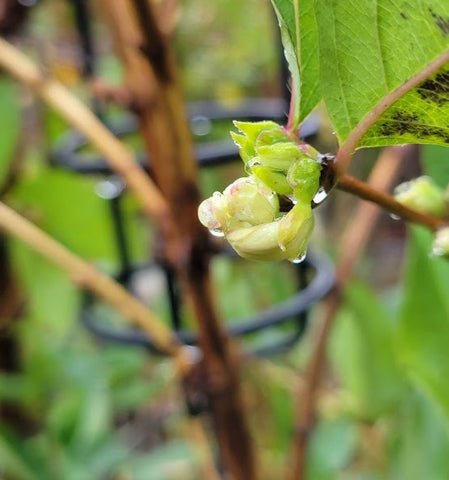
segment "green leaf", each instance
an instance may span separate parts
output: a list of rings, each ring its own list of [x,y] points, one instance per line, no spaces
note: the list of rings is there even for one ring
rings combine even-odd
[[[33,467],[29,462],[23,449],[19,441],[16,437],[5,430],[1,430],[0,433],[0,473],[7,473],[23,480],[38,480],[39,476],[33,471]]]
[[[322,93],[339,141],[343,142],[360,121],[386,96],[417,74],[449,49],[449,3],[445,0],[417,0],[413,2],[399,2],[395,0],[352,0],[342,1],[316,0],[316,17],[318,26],[321,64]],[[385,145],[411,142],[449,144],[449,71],[445,69],[423,83],[394,104],[365,135],[359,146]]]
[[[432,178],[441,188],[445,188],[449,182],[449,150],[441,146],[427,145],[422,149],[421,162],[424,173]]]
[[[394,329],[394,321],[381,305],[379,301],[367,287],[361,284],[352,284],[345,290],[345,309],[336,325],[332,340],[331,348],[333,362],[351,404],[359,415],[365,418],[373,419],[383,412],[392,408],[400,397],[403,390],[403,383],[393,351]]]
[[[297,127],[315,107],[321,98],[319,78],[318,38],[317,29],[312,0],[271,0],[277,15],[281,32],[285,53],[293,79],[293,84],[292,88],[294,101],[293,126]]]
[[[413,382],[433,400],[444,412],[447,420],[449,420],[449,369],[448,353],[449,337],[449,298],[447,294],[447,286],[449,282],[449,262],[439,258],[429,258],[429,253],[432,241],[432,233],[416,228],[411,230],[411,237],[408,249],[404,297],[401,308],[397,336],[398,357],[403,367]]]
[[[307,468],[308,474],[307,478],[312,478],[318,480],[329,480],[334,479],[336,474],[344,469],[350,462],[356,450],[358,441],[358,435],[357,428],[354,422],[346,418],[342,417],[334,420],[326,420],[321,422],[317,427],[313,434],[309,448]]]
[[[42,169],[24,179],[14,190],[14,200],[19,208],[31,208],[37,218],[39,226],[78,254],[90,258],[94,257],[103,259],[116,257],[116,250],[113,240],[114,236],[107,201],[100,198],[95,194],[95,183],[70,173],[56,170]]]
[[[19,98],[12,81],[7,79],[0,79],[0,101],[1,105],[0,112],[0,185],[3,184],[4,178],[9,168],[10,163],[13,159],[13,153],[19,137],[20,125],[20,111]]]
[[[389,474],[382,477],[392,480],[420,480],[426,478],[434,480],[444,480],[448,478],[449,468],[449,457],[447,453],[449,449],[449,436],[440,412],[434,406],[424,395],[410,388],[403,399],[394,422],[391,426],[390,433],[388,458],[390,459]]]
[[[73,439],[73,447],[82,452],[87,453],[97,444],[103,439],[107,437],[108,430],[112,421],[112,416],[109,391],[106,386],[99,382],[91,391],[87,393],[79,410],[79,415]]]

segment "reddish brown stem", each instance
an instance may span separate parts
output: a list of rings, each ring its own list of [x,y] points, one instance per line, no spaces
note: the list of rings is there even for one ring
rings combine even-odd
[[[354,217],[347,226],[340,240],[339,256],[340,260],[337,270],[337,284],[326,300],[324,313],[320,330],[318,334],[306,375],[306,378],[298,390],[297,397],[299,401],[295,425],[294,442],[291,453],[291,460],[286,479],[291,480],[306,480],[306,474],[307,446],[316,421],[316,405],[318,388],[326,365],[326,346],[337,313],[341,304],[341,289],[350,277],[369,239],[380,213],[379,204],[361,202]],[[396,177],[403,159],[417,154],[417,146],[391,147],[384,150],[370,176],[369,184],[363,183],[363,192],[369,191],[373,195],[367,200],[377,199],[382,190],[388,190]]]
[[[340,190],[351,193],[360,198],[374,203],[381,207],[385,210],[400,217],[404,220],[422,225],[432,230],[436,230],[444,225],[446,222],[442,219],[429,214],[425,214],[409,208],[395,200],[393,196],[376,189],[368,184],[349,175],[345,175],[341,177],[337,186]]]
[[[209,238],[197,219],[197,210],[199,199],[197,166],[193,154],[193,147],[183,101],[180,91],[176,66],[170,45],[161,33],[151,3],[147,0],[103,0],[103,9],[108,15],[117,48],[125,66],[126,85],[134,97],[141,132],[145,140],[154,177],[170,206],[170,210],[176,229],[171,238],[164,238],[169,247],[164,248],[162,255],[174,266],[183,282],[184,291],[191,300],[198,324],[200,346],[202,351],[206,390],[215,429],[216,436],[225,466],[234,480],[252,480],[256,478],[253,448],[248,429],[239,384],[238,369],[231,351],[228,339],[222,327],[214,305],[209,269]]]

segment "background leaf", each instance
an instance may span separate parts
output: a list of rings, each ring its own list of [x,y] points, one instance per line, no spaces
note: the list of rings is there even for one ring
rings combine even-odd
[[[272,0],[279,22],[286,57],[292,74],[295,99],[293,121],[294,126],[298,126],[314,108],[322,97],[319,86],[319,68],[317,27],[313,7],[313,0]]]
[[[432,178],[441,188],[445,188],[449,181],[449,152],[445,147],[434,145],[428,145],[423,147],[421,155],[421,163],[424,173]]]
[[[357,427],[354,422],[347,418],[341,417],[337,419],[321,421],[314,432],[309,448],[308,462],[307,466],[308,472],[308,478],[315,480],[330,480],[336,478],[336,474],[344,469],[350,462],[358,443]]]
[[[392,434],[389,443],[389,455],[392,460],[388,477],[392,480],[420,480],[424,478],[435,480],[447,479],[449,475],[449,458],[447,454],[449,447],[449,441],[448,432],[442,419],[441,412],[435,409],[433,404],[423,394],[412,389],[407,389],[391,429]]]
[[[397,341],[398,357],[400,362],[407,372],[412,381],[436,403],[444,412],[447,420],[449,420],[449,385],[447,381],[449,374],[449,364],[447,360],[447,355],[449,343],[449,299],[446,288],[449,282],[449,264],[446,260],[439,258],[429,258],[429,252],[433,234],[417,228],[411,229],[411,233],[407,256],[404,296],[400,312]]]
[[[2,109],[0,107],[0,185],[2,185],[6,174],[8,171],[10,163],[13,159],[13,153],[19,137],[20,125],[20,102],[16,92],[16,88],[11,80],[4,78],[0,80],[0,96]]]
[[[332,360],[349,400],[357,415],[367,419],[374,419],[380,414],[391,409],[400,398],[403,391],[403,380],[395,359],[393,346],[395,321],[382,306],[372,291],[367,286],[353,283],[345,290],[345,311],[339,316],[332,339]]]
[[[386,0],[354,0],[342,1],[316,0],[316,17],[318,26],[320,50],[322,93],[339,141],[343,142],[354,128],[382,98],[422,70],[449,48],[449,3],[445,0],[422,0],[408,1]],[[402,142],[449,144],[449,72],[443,71],[432,79],[425,82],[416,90],[406,95],[373,126],[362,141],[360,146],[388,145]]]

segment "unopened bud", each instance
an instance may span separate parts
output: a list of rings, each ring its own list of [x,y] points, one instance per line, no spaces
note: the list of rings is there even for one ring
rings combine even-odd
[[[212,196],[201,203],[198,210],[198,217],[201,223],[210,230],[220,230],[226,233],[230,230],[244,226],[256,225],[273,221],[277,214],[279,209],[278,198],[273,192],[264,185],[258,182],[252,177],[244,177],[238,179],[228,186],[223,193],[215,192]]]
[[[449,227],[444,227],[436,232],[434,242],[432,248],[432,254],[438,256],[449,257]]]
[[[231,217],[241,222],[245,222],[251,225],[257,225],[262,223],[271,222],[275,217],[278,211],[278,200],[271,190],[264,185],[259,183],[252,177],[244,177],[236,180],[224,190],[223,194],[226,199],[227,205],[227,214]]]
[[[396,187],[394,194],[397,201],[408,207],[423,213],[431,214],[440,217],[444,217],[447,213],[444,190],[434,183],[430,177],[422,176],[407,182],[403,183]]]
[[[241,256],[248,259],[255,260],[275,261],[284,260],[294,260],[301,257],[305,254],[310,236],[313,230],[314,220],[311,210],[307,215],[295,206],[289,213],[280,219],[270,223],[257,226],[237,229],[231,232],[227,235],[227,239],[231,245],[237,252]]]

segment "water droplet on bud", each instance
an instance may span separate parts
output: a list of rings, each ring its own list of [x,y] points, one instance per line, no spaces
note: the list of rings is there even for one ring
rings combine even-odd
[[[319,204],[323,202],[327,197],[328,195],[324,187],[320,187],[317,192],[313,198],[313,202],[318,205]]]
[[[389,215],[391,219],[395,220],[396,221],[400,220],[401,218],[401,217],[395,214],[391,213]]]
[[[224,234],[223,230],[216,228],[212,228],[214,229],[209,229],[210,234],[216,237],[224,237],[225,234]]]
[[[294,264],[299,264],[305,261],[307,253],[306,252],[301,255],[300,255],[296,258],[289,261]]]

